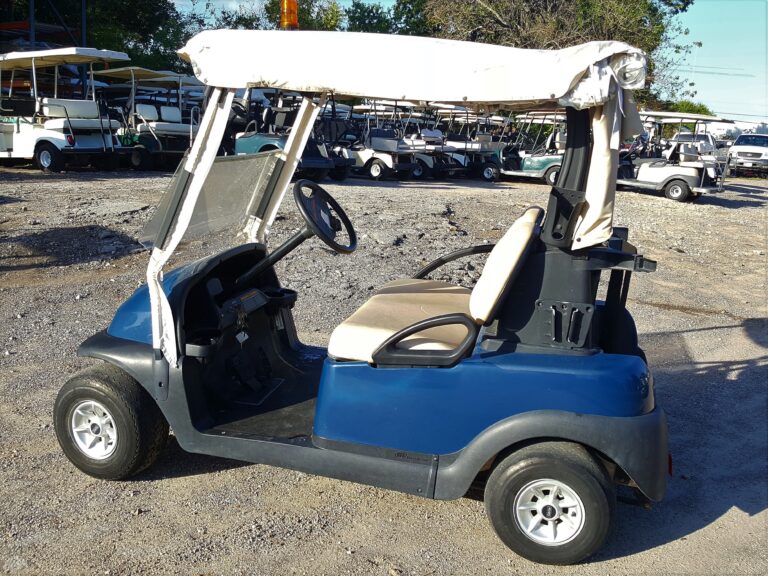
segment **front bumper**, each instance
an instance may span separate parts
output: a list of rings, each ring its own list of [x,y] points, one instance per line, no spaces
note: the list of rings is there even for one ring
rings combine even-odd
[[[752,158],[732,157],[729,161],[730,168],[756,170],[761,171],[768,170],[768,159],[758,158]]]

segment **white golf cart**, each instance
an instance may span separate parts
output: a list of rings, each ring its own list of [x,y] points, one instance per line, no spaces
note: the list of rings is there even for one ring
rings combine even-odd
[[[93,85],[93,65],[128,61],[128,57],[125,53],[81,47],[71,47],[46,50],[0,54],[0,158],[17,159],[33,159],[44,172],[59,172],[72,160],[97,164],[107,162],[122,150],[116,134],[121,124],[103,112],[96,100]],[[81,99],[59,98],[59,92],[65,76],[60,76],[60,72],[69,72],[70,66],[87,65],[89,69],[89,81]],[[53,68],[53,78],[43,78]]]
[[[112,80],[129,87],[129,93],[124,107],[125,121],[118,133],[122,144],[131,149],[131,166],[136,169],[148,170],[161,163],[176,164],[191,145],[198,128],[202,109],[195,103],[185,109],[185,98],[189,91],[202,91],[202,86],[196,78],[169,71],[158,71],[132,66],[96,72],[99,77]]]
[[[728,122],[723,118],[705,115],[670,112],[656,112],[644,111],[640,113],[650,137],[641,142],[637,141],[629,149],[622,151],[618,174],[617,185],[631,189],[663,191],[667,198],[680,202],[696,198],[703,194],[721,191],[724,183],[724,170],[716,156],[716,146],[713,138],[708,134],[707,125],[711,122]],[[661,150],[661,158],[642,158],[648,150]],[[671,138],[664,139],[666,131],[675,131]]]
[[[411,103],[398,104],[399,110],[398,119],[403,135],[403,141],[414,149],[416,163],[412,174],[415,179],[424,179],[430,177],[437,179],[454,177],[466,173],[466,166],[455,157],[458,151],[455,147],[446,145],[444,133],[438,128],[438,117],[431,106],[421,106]]]
[[[342,151],[355,161],[353,172],[366,175],[374,180],[386,177],[395,177],[399,179],[409,178],[416,166],[414,147],[403,141],[402,135],[391,120],[393,110],[391,106],[374,101],[369,104],[361,104],[353,107],[351,112],[363,115],[363,121],[356,123],[359,131],[358,141]]]
[[[456,151],[450,154],[471,176],[480,176],[484,181],[491,182],[497,180],[500,174],[502,163],[501,156],[506,144],[500,137],[495,137],[489,128],[489,116],[471,111],[468,107],[444,103],[436,104],[438,113],[445,128],[445,144]]]
[[[663,498],[668,465],[666,420],[626,305],[630,275],[656,269],[628,240],[628,229],[612,227],[618,150],[622,137],[642,129],[635,110],[624,96],[645,83],[644,53],[619,42],[596,42],[558,51],[529,50],[418,37],[326,32],[219,30],[199,33],[180,52],[211,92],[196,140],[159,205],[144,239],[152,246],[145,283],[119,307],[108,329],[89,338],[78,351],[101,362],[74,375],[60,390],[54,408],[55,431],[65,455],[82,471],[103,479],[127,478],[148,468],[162,451],[170,427],[183,450],[288,468],[438,499],[461,498],[472,485],[482,487],[490,523],[507,546],[531,560],[556,564],[576,563],[600,549],[611,528],[618,484],[645,503]],[[544,210],[534,205],[517,218],[495,246],[472,247],[439,258],[410,278],[389,282],[333,331],[327,349],[300,343],[291,310],[300,295],[280,282],[275,264],[305,242],[317,239],[339,254],[350,254],[358,244],[352,220],[327,190],[305,179],[294,184],[292,197],[305,224],[281,245],[268,251],[267,240],[321,106],[329,93],[471,104],[478,107],[566,107],[568,132],[563,170]],[[283,151],[217,158],[237,89],[272,86],[307,92]],[[474,290],[425,278],[428,274],[451,260],[491,252]],[[431,69],[368,66],[370,54],[386,54],[400,63],[419,53],[432,63]],[[176,270],[163,270],[185,241],[194,241],[201,251],[184,250]],[[307,59],[320,45],[329,54],[345,54],[345,67],[333,59]],[[596,297],[602,274],[610,276],[604,301]],[[242,54],[280,54],[279,58],[243,58]],[[182,263],[190,253],[205,254],[200,260]]]

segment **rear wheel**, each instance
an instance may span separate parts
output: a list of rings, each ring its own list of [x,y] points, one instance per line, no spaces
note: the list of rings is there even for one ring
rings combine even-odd
[[[691,191],[689,186],[684,180],[674,180],[665,185],[665,196],[670,199],[675,201],[682,202],[689,198]]]
[[[152,170],[154,162],[153,158],[149,150],[145,146],[137,145],[134,148],[131,154],[130,161],[131,167],[136,170],[145,171]]]
[[[492,182],[498,180],[500,174],[499,167],[495,163],[491,162],[485,162],[482,166],[481,172],[481,176],[484,181],[488,182]]]
[[[560,166],[552,166],[548,168],[544,174],[544,179],[546,183],[550,186],[555,186],[557,181],[560,169]]]
[[[615,504],[615,495],[612,484],[600,464],[580,445],[562,442],[544,442],[521,449],[508,456],[498,464],[488,479],[485,490],[485,504],[487,513],[494,529],[503,542],[516,553],[532,561],[549,564],[571,564],[581,561],[598,550],[607,537]]]
[[[43,172],[52,173],[62,172],[64,166],[64,156],[60,150],[53,144],[49,142],[40,142],[35,149],[35,160],[38,166]]]
[[[416,164],[412,172],[412,177],[418,180],[422,180],[428,178],[432,172],[426,162],[420,159],[417,159]]]
[[[372,180],[379,180],[385,175],[387,167],[381,160],[375,158],[370,161],[367,169],[368,175]]]
[[[136,474],[149,467],[155,461],[167,442],[169,430],[168,425],[153,399],[132,377],[110,365],[101,365],[84,370],[76,374],[61,389],[54,404],[54,423],[57,439],[67,458],[79,469],[89,475],[105,479],[123,479]]]

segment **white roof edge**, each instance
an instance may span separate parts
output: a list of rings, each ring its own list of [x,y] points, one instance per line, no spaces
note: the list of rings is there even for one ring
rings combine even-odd
[[[671,119],[696,121],[721,122],[731,123],[734,121],[717,116],[701,114],[669,111],[651,111],[643,110],[638,113],[643,120],[654,118],[663,119]]]
[[[105,62],[130,61],[128,55],[122,52],[84,47],[67,47],[46,50],[28,51],[19,51],[0,54],[0,69],[7,70],[29,68],[33,59],[37,67],[96,62]]]
[[[411,36],[340,32],[253,30],[210,30],[197,34],[178,52],[181,57],[192,64],[195,75],[206,85],[235,89],[250,87],[275,87],[302,92],[330,92],[351,96],[402,101],[473,105],[489,108],[544,108],[568,105],[583,108],[599,105],[611,98],[611,78],[616,78],[623,88],[634,89],[644,86],[646,60],[643,52],[624,43],[609,41],[592,42],[559,50],[531,50],[477,43]],[[388,62],[406,62],[416,54],[430,62],[428,67],[386,66],[371,68],[370,54],[385,54]],[[344,53],[344,67],[332,58],[319,59],[308,57],[321,46],[325,53]],[[280,56],[271,58],[244,58],[244,54],[267,53]]]

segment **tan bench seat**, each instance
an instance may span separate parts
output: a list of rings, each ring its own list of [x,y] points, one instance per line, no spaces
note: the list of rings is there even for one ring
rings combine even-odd
[[[328,348],[328,354],[337,359],[372,362],[372,354],[386,339],[402,329],[422,320],[449,313],[469,313],[470,290],[447,283],[430,280],[405,279],[391,282],[385,285],[346,320],[333,331]],[[407,338],[398,346],[405,349],[428,350],[451,350],[459,346],[468,331],[462,325],[450,325],[423,331]]]

